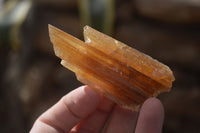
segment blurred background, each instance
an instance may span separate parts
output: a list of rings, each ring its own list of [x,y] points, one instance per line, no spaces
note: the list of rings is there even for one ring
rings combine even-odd
[[[82,34],[82,27],[86,24],[107,34],[157,59],[170,67],[173,71],[176,78],[171,92],[162,94],[159,97],[163,103],[165,108],[165,119],[163,133],[200,133],[200,34],[200,0],[103,0],[0,0],[0,133],[7,133],[13,132],[18,133],[25,133],[29,131],[34,121],[40,114],[51,106],[63,96],[71,90],[81,85],[76,79],[74,74],[60,65],[60,60],[53,54],[53,48],[48,35],[48,24],[51,24],[69,33],[78,38],[83,39]]]

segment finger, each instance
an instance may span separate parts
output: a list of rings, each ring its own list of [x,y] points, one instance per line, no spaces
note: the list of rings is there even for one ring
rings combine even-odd
[[[134,126],[136,122],[137,116],[137,112],[132,111],[125,109],[122,108],[117,105],[116,105],[113,111],[110,121],[110,123],[109,123],[105,133],[133,133],[134,129]]]
[[[102,130],[111,112],[114,105],[114,103],[108,99],[102,96],[101,98],[101,102],[99,106],[95,112],[93,113],[87,118],[80,122],[77,126],[72,129],[71,133],[84,132],[96,133],[100,133]]]
[[[85,86],[81,86],[83,87],[78,88],[62,98],[60,101],[47,111],[38,118],[35,123],[31,131],[31,133],[40,133],[44,132],[53,133],[64,133],[68,132],[81,120],[85,118],[90,114],[95,111],[98,106],[100,102],[100,96],[95,92],[89,88]]]
[[[154,98],[150,98],[144,103],[141,109],[136,128],[136,133],[161,133],[162,129],[163,122],[164,116],[164,109],[161,102],[158,99]]]

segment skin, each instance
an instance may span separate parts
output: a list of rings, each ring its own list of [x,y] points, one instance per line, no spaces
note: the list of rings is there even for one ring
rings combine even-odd
[[[135,130],[135,133],[161,133],[162,129],[163,122],[164,116],[164,111],[163,107],[161,103],[158,99],[154,98],[149,98],[151,99],[146,100],[141,109],[139,114],[136,112],[124,109],[120,107],[104,97],[100,95],[88,87],[86,86],[82,86],[72,91],[66,95],[52,107],[42,114],[35,122],[30,132],[31,133],[101,133],[102,131],[105,133],[133,133]]]

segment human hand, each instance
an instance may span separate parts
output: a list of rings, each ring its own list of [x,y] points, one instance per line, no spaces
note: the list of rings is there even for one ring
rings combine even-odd
[[[160,101],[155,98],[151,98],[146,101],[141,108],[139,116],[137,121],[137,112],[132,111],[124,109],[120,107],[104,97],[100,95],[88,87],[86,86],[82,86],[66,95],[61,100],[48,110],[39,117],[35,122],[30,132],[31,133],[101,133],[103,129],[104,133],[133,133],[135,129],[135,133],[161,133],[164,116],[164,110],[162,105]]]

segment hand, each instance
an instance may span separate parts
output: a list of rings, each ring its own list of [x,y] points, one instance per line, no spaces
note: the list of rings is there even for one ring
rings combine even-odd
[[[140,112],[139,116],[137,121],[137,113],[132,111],[121,108],[120,107],[104,97],[100,95],[88,87],[86,86],[82,86],[66,95],[61,100],[48,110],[39,117],[35,122],[30,132],[31,133],[101,133],[103,129],[105,133],[133,133],[134,129],[136,133],[161,133],[164,116],[164,110],[162,105],[160,101],[155,98],[151,98],[146,101],[143,105]]]

